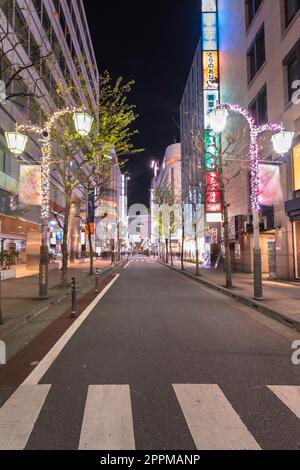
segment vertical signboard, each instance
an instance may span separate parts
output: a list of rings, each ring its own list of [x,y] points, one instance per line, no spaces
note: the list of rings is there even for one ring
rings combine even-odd
[[[219,71],[218,29],[218,7],[217,0],[202,0],[202,57],[203,79],[204,115],[205,155],[206,187],[206,213],[207,221],[212,222],[219,222],[222,218],[222,209],[220,181],[218,171],[218,166],[216,160],[220,143],[220,136],[214,134],[210,126],[208,118],[209,113],[214,109],[220,100]]]

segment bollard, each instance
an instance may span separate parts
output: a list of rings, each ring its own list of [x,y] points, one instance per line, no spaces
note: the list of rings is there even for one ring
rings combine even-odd
[[[95,290],[96,294],[98,291],[99,293],[98,284],[100,273],[99,269],[96,269],[95,280]]]
[[[71,318],[76,318],[77,316],[77,293],[76,278],[73,277],[71,283],[71,290],[72,308]]]

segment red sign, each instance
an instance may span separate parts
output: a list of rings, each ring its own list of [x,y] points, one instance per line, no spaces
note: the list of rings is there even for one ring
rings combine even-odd
[[[213,213],[217,213],[222,212],[221,190],[221,186],[220,179],[217,172],[207,172],[206,175],[206,212]]]
[[[219,172],[214,171],[212,172],[207,172],[206,175],[206,188],[208,192],[221,191],[221,186],[220,179],[218,173]]]

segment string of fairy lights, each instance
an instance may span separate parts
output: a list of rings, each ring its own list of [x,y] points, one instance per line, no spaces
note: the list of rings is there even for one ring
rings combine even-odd
[[[257,126],[254,118],[251,113],[247,109],[235,104],[219,104],[216,109],[221,109],[241,115],[247,122],[249,127],[250,141],[249,159],[250,167],[251,196],[250,197],[251,207],[254,213],[260,211],[260,206],[259,199],[260,191],[259,168],[259,156],[260,152],[259,148],[258,139],[259,135],[266,131],[275,132],[277,131],[282,132],[284,129],[283,125],[274,123]]]
[[[57,121],[70,114],[79,113],[84,111],[82,107],[72,107],[68,106],[68,107],[55,111],[46,121],[43,126],[39,126],[32,124],[16,124],[16,128],[17,132],[25,132],[37,134],[39,136],[39,140],[41,144],[42,159],[41,172],[41,217],[45,219],[49,218],[50,210],[49,212],[50,189],[50,171],[52,147],[51,142],[51,133],[53,128]]]

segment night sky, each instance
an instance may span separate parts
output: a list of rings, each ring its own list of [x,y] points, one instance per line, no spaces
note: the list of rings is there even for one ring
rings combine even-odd
[[[179,107],[200,34],[200,2],[196,0],[112,0],[108,1],[84,0],[87,15],[94,48],[100,73],[107,68],[113,77],[123,76],[127,80],[135,79],[136,83],[131,99],[132,103],[136,105],[140,117],[136,123],[140,134],[136,139],[136,147],[145,148],[145,152],[134,157],[130,157],[128,168],[131,174],[131,180],[129,184],[129,204],[140,202],[148,205],[150,181],[152,176],[150,165],[153,158],[163,159],[165,148],[172,143],[180,141],[179,119]]]

